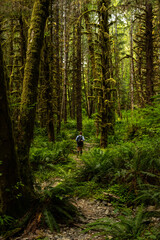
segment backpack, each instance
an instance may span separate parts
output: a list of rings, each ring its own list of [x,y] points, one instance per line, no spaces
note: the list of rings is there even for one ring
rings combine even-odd
[[[82,136],[80,134],[77,139],[77,142],[78,146],[83,146],[83,141],[80,140],[82,140]]]

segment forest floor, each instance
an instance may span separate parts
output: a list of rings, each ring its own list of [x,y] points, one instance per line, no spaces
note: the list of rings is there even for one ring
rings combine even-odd
[[[88,224],[97,220],[104,217],[115,217],[114,209],[111,203],[108,202],[103,200],[91,199],[84,198],[78,199],[80,198],[75,198],[72,203],[76,206],[80,213],[80,217],[78,217],[76,221],[69,226],[64,225],[60,225],[60,232],[55,232],[51,233],[48,229],[44,229],[38,228],[34,230],[36,231],[29,232],[25,230],[23,234],[19,237],[10,238],[10,240],[41,240],[39,239],[48,240],[88,240],[90,239],[103,240],[106,238],[103,236],[97,236],[95,231],[90,230],[89,232],[85,232],[82,230],[86,229],[86,224]],[[75,153],[72,157],[77,163],[77,167],[83,164],[80,158],[77,158],[76,154]],[[85,143],[85,146],[84,151],[88,151],[89,149],[93,147],[93,146],[88,143]]]
[[[86,228],[86,224],[93,222],[100,218],[104,217],[109,216],[111,217],[113,213],[113,207],[109,204],[103,201],[101,202],[96,200],[82,199],[75,199],[75,203],[80,212],[83,214],[83,217],[79,218],[76,222],[69,226],[61,225],[60,226],[60,232],[55,232],[51,233],[48,229],[36,229],[35,232],[25,233],[19,237],[15,238],[12,238],[12,240],[34,240],[38,239],[51,240],[87,240],[91,239],[98,240],[105,240],[105,237],[101,236],[99,237],[97,236],[95,231],[90,231],[86,233],[82,231]]]

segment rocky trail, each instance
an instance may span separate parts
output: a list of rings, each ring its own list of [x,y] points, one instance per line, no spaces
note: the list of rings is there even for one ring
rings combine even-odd
[[[86,228],[86,224],[93,222],[100,218],[106,217],[106,216],[110,217],[114,217],[113,208],[111,204],[104,201],[91,200],[85,199],[75,199],[75,203],[80,212],[84,215],[81,217],[73,224],[69,226],[60,225],[60,231],[59,233],[55,232],[51,233],[49,230],[45,229],[36,229],[36,231],[31,233],[25,234],[25,231],[24,234],[17,238],[12,238],[12,240],[34,240],[38,239],[53,240],[88,240],[92,239],[97,240],[105,240],[105,237],[101,236],[100,237],[96,236],[96,232],[94,231],[90,231],[86,233],[82,231]]]

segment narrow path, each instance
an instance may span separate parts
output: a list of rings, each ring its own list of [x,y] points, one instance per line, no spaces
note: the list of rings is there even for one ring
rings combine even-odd
[[[41,229],[37,229],[34,233],[30,233],[26,236],[24,237],[22,236],[18,238],[15,239],[18,240],[38,240],[42,239],[47,240],[92,240],[90,239],[97,240],[105,240],[105,237],[101,236],[99,237],[95,235],[97,233],[94,231],[89,231],[87,234],[82,231],[86,228],[86,224],[93,222],[100,218],[102,218],[108,216],[110,217],[115,214],[113,214],[113,208],[111,205],[104,201],[101,202],[96,200],[81,199],[77,199],[76,201],[76,205],[79,210],[83,215],[85,217],[82,217],[76,222],[70,226],[65,226],[61,225],[60,227],[60,231],[59,233],[55,232],[51,233],[49,230]]]
[[[100,218],[105,217],[108,215],[110,215],[112,211],[112,207],[106,204],[108,203],[104,202],[101,202],[94,200],[81,199],[76,201],[78,209],[83,213],[84,217],[85,218],[81,218],[79,222],[75,223],[72,227],[65,227],[61,229],[61,233],[57,234],[56,234],[55,238],[51,238],[49,239],[66,240],[87,240],[91,239],[100,240],[105,240],[105,237],[101,236],[100,237],[96,236],[94,236],[96,232],[92,231],[90,231],[87,233],[82,232],[83,229],[86,229],[86,224],[93,222]]]

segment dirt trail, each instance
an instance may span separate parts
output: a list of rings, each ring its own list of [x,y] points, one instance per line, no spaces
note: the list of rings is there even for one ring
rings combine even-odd
[[[94,234],[98,233],[94,231],[90,231],[86,233],[82,231],[86,228],[86,224],[93,222],[100,218],[102,218],[108,216],[114,216],[113,209],[111,205],[104,201],[101,202],[96,200],[80,199],[75,199],[76,205],[79,210],[83,215],[79,220],[70,226],[65,226],[61,225],[60,227],[60,231],[58,234],[57,232],[51,233],[49,230],[45,229],[37,229],[34,233],[30,233],[26,236],[22,236],[18,238],[14,238],[14,240],[34,240],[38,239],[38,240],[42,239],[47,240],[88,240],[92,239],[97,240],[105,240],[105,237],[101,236],[99,237]]]

